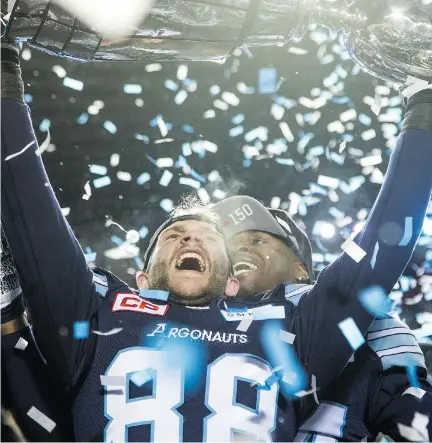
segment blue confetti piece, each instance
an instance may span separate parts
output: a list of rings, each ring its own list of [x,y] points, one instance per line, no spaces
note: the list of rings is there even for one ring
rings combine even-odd
[[[231,121],[233,124],[237,125],[241,124],[244,120],[245,119],[245,115],[243,114],[238,114],[232,118]]]
[[[147,135],[143,135],[135,133],[134,136],[137,139],[144,142],[144,143],[148,144],[150,140],[150,139]]]
[[[376,260],[379,249],[379,244],[380,243],[376,242],[374,249],[373,255],[371,259],[371,266],[373,270],[375,268]]]
[[[124,243],[122,239],[117,236],[113,235],[112,237],[111,235],[111,241],[117,245],[118,246],[122,245]]]
[[[164,83],[166,88],[172,91],[177,91],[179,87],[177,83],[172,80],[168,79],[164,81],[166,82]]]
[[[263,68],[258,71],[258,89],[259,93],[264,94],[274,94],[277,90],[277,74],[275,68]]]
[[[241,125],[235,127],[230,129],[229,134],[230,137],[235,137],[239,135],[243,134],[244,130],[244,127]]]
[[[371,117],[368,116],[362,113],[358,117],[358,121],[363,124],[367,126],[371,125],[372,121]]]
[[[70,88],[78,91],[82,91],[83,89],[84,83],[81,81],[67,77],[64,77],[63,81],[63,85]]]
[[[307,377],[294,351],[293,347],[279,338],[281,329],[283,329],[282,324],[278,321],[264,322],[260,336],[260,340],[267,357],[271,363],[273,367],[280,367],[283,374],[289,374],[289,378],[284,376],[283,382],[280,386],[283,394],[290,397],[295,395],[295,393],[306,388],[307,382]]]
[[[42,132],[46,132],[51,126],[51,121],[49,119],[45,118],[44,118],[40,124],[39,129]]]
[[[73,334],[75,339],[79,340],[88,338],[89,332],[89,322],[87,321],[77,321],[73,323]]]
[[[407,246],[411,240],[412,239],[413,231],[413,218],[411,217],[406,217],[405,220],[404,233],[403,237],[400,241],[399,246]]]
[[[167,301],[169,296],[169,292],[160,290],[141,289],[139,293],[140,297],[165,301]]]
[[[241,308],[237,308],[227,307],[227,309],[225,309],[229,312],[248,312],[248,308],[247,307]]]
[[[117,132],[117,128],[115,124],[113,122],[109,121],[105,121],[103,125],[104,127],[109,133],[114,134]]]
[[[146,383],[152,380],[154,380],[156,373],[157,372],[151,369],[146,369],[144,370],[135,372],[134,371],[130,377],[130,379],[136,386],[140,387],[144,385]]]
[[[157,162],[154,158],[148,155],[146,155],[146,158],[157,167],[158,167]]]
[[[25,103],[31,103],[33,100],[33,96],[30,94],[26,94],[25,93],[24,98]]]
[[[89,164],[89,171],[92,173],[99,175],[106,175],[107,173],[107,167],[100,165],[91,164],[90,166]]]
[[[81,125],[87,123],[89,119],[89,115],[87,113],[83,113],[77,118],[76,122]]]
[[[265,390],[270,390],[272,385],[277,382],[278,382],[279,378],[276,374],[272,374],[272,375],[268,377],[265,381],[264,385],[258,385],[258,389]]]
[[[189,133],[194,133],[195,130],[194,129],[192,126],[188,125],[184,124],[186,125],[183,125],[183,131]]]
[[[149,123],[150,126],[152,127],[156,127],[158,123],[159,119],[163,118],[162,117],[161,113],[160,115],[159,113],[157,116],[152,119]]]
[[[101,177],[93,180],[93,184],[94,188],[99,188],[110,185],[111,184],[111,180],[110,177],[106,176],[105,177]]]
[[[359,300],[365,309],[373,315],[378,316],[388,313],[392,307],[392,303],[383,289],[379,286],[374,286],[360,292],[359,296]]]
[[[244,159],[243,162],[243,167],[246,168],[250,167],[251,165],[251,160],[249,159]]]
[[[85,258],[87,263],[90,262],[94,262],[96,259],[97,254],[96,252],[93,252],[85,254]]]
[[[417,375],[417,366],[414,360],[415,359],[410,359],[406,367],[407,376],[409,381],[411,385],[412,386],[416,388],[420,388],[420,386]]]
[[[134,261],[136,266],[139,270],[143,270],[144,268],[144,263],[141,257],[137,256],[133,259]]]
[[[349,102],[350,101],[349,97],[344,96],[342,97],[333,97],[331,101],[337,104],[344,104]]]
[[[141,174],[140,174],[137,179],[137,184],[141,185],[149,181],[151,178],[150,174],[146,172],[145,172]]]
[[[191,177],[195,178],[197,180],[202,183],[207,183],[207,179],[204,177],[198,174],[195,170],[191,169],[189,173]]]
[[[354,351],[365,343],[365,339],[358,328],[354,320],[350,317],[337,324],[338,326]]]
[[[138,232],[141,239],[143,239],[147,236],[149,232],[148,228],[144,225],[139,229],[139,231]]]
[[[123,87],[123,89],[124,93],[129,94],[140,94],[142,91],[142,86],[138,84],[125,84]]]

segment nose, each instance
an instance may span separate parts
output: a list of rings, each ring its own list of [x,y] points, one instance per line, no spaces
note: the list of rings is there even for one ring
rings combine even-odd
[[[197,243],[202,244],[202,239],[200,235],[195,233],[193,234],[189,233],[182,236],[181,243],[184,244]]]

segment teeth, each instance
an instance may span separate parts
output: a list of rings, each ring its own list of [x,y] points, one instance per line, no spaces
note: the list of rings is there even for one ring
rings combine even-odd
[[[234,272],[234,276],[237,276],[245,273],[254,271],[258,269],[258,266],[252,263],[248,262],[238,262],[233,265]]]
[[[176,264],[176,267],[180,268],[184,260],[188,258],[192,258],[197,259],[200,267],[201,272],[203,272],[206,268],[203,258],[197,253],[191,252],[188,252],[181,254]]]

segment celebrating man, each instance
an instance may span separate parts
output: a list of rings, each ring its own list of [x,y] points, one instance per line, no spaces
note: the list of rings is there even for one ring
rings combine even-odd
[[[318,388],[317,394],[321,400],[314,413],[302,421],[296,441],[366,441],[373,441],[381,431],[395,440],[428,441],[432,433],[432,389],[427,380],[427,372],[423,355],[412,332],[405,324],[383,313],[375,312],[381,314],[368,331],[366,344],[358,350],[340,376],[325,390]],[[362,260],[368,269],[370,285],[380,284],[389,293],[404,268],[413,249],[406,247],[407,220],[417,219],[422,222],[432,187],[432,173],[422,165],[432,163],[432,90],[425,90],[410,98],[399,138],[380,194],[363,231],[357,235],[356,239],[372,239]],[[266,209],[255,199],[246,196],[230,197],[215,205],[226,228],[235,275],[240,281],[239,297],[250,300],[262,299],[261,292],[283,283],[288,299],[300,301],[312,288],[313,276],[310,242],[305,234],[285,211]],[[351,282],[346,279],[346,291],[352,291]],[[343,268],[336,279],[345,280]],[[380,293],[370,290],[369,295],[376,298]],[[405,225],[405,231],[395,228]],[[271,293],[263,295],[267,301]],[[325,289],[334,290],[329,284]]]
[[[297,433],[296,419],[311,411],[309,400],[294,404],[290,395],[306,388],[314,379],[323,390],[342,369],[351,355],[351,347],[338,325],[345,323],[358,334],[365,333],[374,317],[357,300],[356,293],[371,283],[369,268],[345,255],[324,273],[314,289],[297,301],[285,298],[285,289],[279,286],[272,294],[272,302],[261,301],[249,303],[227,297],[237,294],[238,281],[229,274],[231,269],[220,226],[211,211],[190,206],[186,211],[176,211],[154,235],[145,258],[146,269],[138,276],[139,294],[107,271],[89,269],[81,249],[62,213],[44,170],[40,156],[34,155],[37,144],[23,96],[17,51],[10,45],[2,49],[2,209],[3,225],[20,275],[21,285],[30,310],[41,350],[51,368],[67,386],[73,415],[75,438],[80,441],[228,441],[236,434],[252,434],[261,440],[291,441]],[[411,251],[420,230],[421,220],[414,216],[412,237],[406,250]],[[407,204],[407,210],[419,215],[425,203],[420,199]],[[347,292],[344,277],[352,283],[352,290]]]

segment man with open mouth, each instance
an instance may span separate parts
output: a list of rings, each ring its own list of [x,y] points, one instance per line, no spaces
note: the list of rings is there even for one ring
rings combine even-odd
[[[323,304],[316,309],[327,309],[330,302],[337,305],[341,292],[380,297],[375,285],[379,285],[389,294],[409,260],[416,242],[407,247],[407,235],[402,229],[391,238],[391,221],[404,226],[408,217],[418,218],[420,229],[432,187],[432,173],[419,165],[423,162],[430,165],[432,161],[432,89],[418,92],[409,100],[400,135],[381,191],[364,228],[353,240],[362,246],[366,254],[358,263],[345,253],[321,273],[314,285],[311,245],[306,235],[286,211],[266,208],[253,198],[246,196],[230,197],[214,206],[220,214],[230,249],[234,272],[241,285],[237,296],[246,300],[272,300],[275,286],[284,286],[287,299],[301,305],[303,298],[315,289]],[[344,370],[328,389],[322,389],[318,384],[309,391],[309,398],[315,398],[319,404],[311,416],[299,418],[300,429],[295,441],[374,441],[381,431],[396,441],[430,441],[432,434],[432,388],[427,379],[427,370],[423,354],[413,333],[406,324],[377,309],[374,314],[379,314],[366,335],[366,342],[357,350]],[[308,320],[313,324],[316,312],[310,311]],[[420,166],[413,169],[414,162]]]

